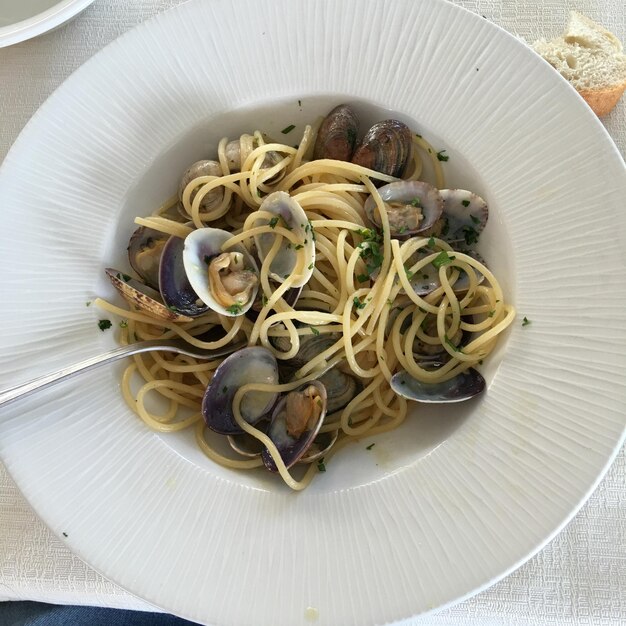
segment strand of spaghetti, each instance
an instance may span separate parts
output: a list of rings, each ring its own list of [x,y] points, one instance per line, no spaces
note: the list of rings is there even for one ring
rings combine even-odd
[[[210,446],[204,437],[206,426],[202,420],[197,424],[196,433],[196,440],[200,448],[207,457],[213,461],[225,467],[244,470],[257,468],[263,466],[263,462],[261,458],[247,459],[246,460],[232,459],[224,456],[220,454]]]
[[[436,181],[435,186],[439,189],[445,188],[445,179],[442,167],[438,157],[432,145],[422,137],[414,134],[413,138],[413,142],[421,148],[426,151],[430,158],[432,163]]]
[[[292,169],[296,169],[301,164],[304,157],[311,142],[313,136],[312,127],[308,124],[305,129],[301,139],[295,155],[293,159]]]
[[[358,180],[367,177],[388,182],[393,182],[398,180],[398,179],[364,167],[350,163],[337,161],[330,159],[320,159],[302,165],[286,176],[280,184],[279,189],[286,191],[293,187],[297,182],[312,174],[321,172],[339,175],[351,180]]]
[[[166,234],[184,238],[191,233],[193,229],[185,225],[163,217],[154,216],[149,218],[135,217],[134,222],[138,225],[153,229]]]

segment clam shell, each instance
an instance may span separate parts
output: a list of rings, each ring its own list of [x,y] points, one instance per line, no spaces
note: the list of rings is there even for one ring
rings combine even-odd
[[[298,463],[303,464],[308,464],[318,460],[325,456],[338,439],[339,430],[327,432],[318,434],[315,438],[312,443],[303,456],[299,459]]]
[[[326,392],[323,384],[318,381],[311,381],[301,386],[295,391],[302,391],[311,386],[315,387],[318,391],[322,402],[322,410],[319,418],[312,428],[305,430],[299,438],[292,437],[287,431],[284,411],[287,403],[287,394],[283,395],[274,408],[270,425],[267,434],[276,446],[287,468],[289,468],[299,461],[312,444],[316,437],[323,423],[326,413]],[[276,472],[277,468],[272,457],[266,448],[261,455],[265,465],[271,472]]]
[[[243,433],[234,418],[232,408],[232,403],[236,392],[241,386],[250,383],[278,384],[278,368],[276,360],[270,350],[262,347],[248,347],[235,352],[223,361],[216,370],[203,398],[202,413],[208,428],[216,432],[227,435]],[[260,392],[254,391],[245,395],[241,403],[241,415],[247,422],[254,425],[270,412],[279,394],[272,392]]]
[[[127,301],[134,304],[154,317],[167,321],[186,322],[193,321],[193,318],[168,308],[160,302],[160,294],[140,281],[127,276],[126,274],[114,268],[106,268],[105,272],[113,285]]]
[[[159,277],[160,293],[167,308],[173,308],[183,314],[192,317],[196,317],[208,311],[209,307],[201,302],[197,294],[192,287],[186,273],[183,261],[184,239],[172,235],[163,248],[159,271]]]
[[[433,226],[441,216],[444,208],[443,198],[435,187],[422,181],[399,181],[382,186],[378,191],[384,203],[400,203],[406,205],[407,209],[421,212],[423,218],[416,228],[395,228],[392,216],[393,208],[389,208],[388,212],[390,224],[391,236],[410,236],[425,231]],[[365,203],[364,208],[370,221],[378,227],[381,227],[375,200],[370,196]]]
[[[159,290],[159,267],[161,255],[164,247],[170,235],[168,235],[156,230],[143,226],[136,229],[131,236],[127,250],[130,264],[133,269],[146,285],[156,290]]]
[[[184,241],[184,246],[182,254],[184,269],[191,288],[197,295],[199,299],[211,309],[223,315],[234,317],[243,314],[251,308],[258,292],[258,284],[254,289],[247,303],[234,313],[216,301],[210,290],[209,282],[208,267],[210,260],[221,253],[223,245],[232,237],[232,233],[224,230],[213,228],[202,228],[194,231],[187,236]],[[255,261],[243,245],[239,244],[228,249],[229,252],[238,252],[243,255],[245,267],[258,274],[258,269]]]
[[[264,200],[259,209],[261,211],[267,211],[280,218],[279,224],[285,227],[295,234],[303,248],[305,256],[305,261],[302,273],[298,275],[293,283],[293,287],[302,287],[308,282],[312,275],[315,261],[315,251],[314,234],[304,211],[297,201],[285,192],[279,191],[270,194]],[[285,278],[292,275],[296,266],[298,253],[291,247],[288,241],[284,240],[281,249],[272,261],[269,274],[272,279],[279,283],[284,282]],[[264,261],[275,240],[275,235],[271,233],[264,233],[254,237],[255,243],[260,261]],[[268,224],[269,221],[258,220],[258,224]]]
[[[330,370],[317,379],[325,386],[327,395],[327,413],[331,414],[342,409],[349,404],[349,402],[361,392],[363,388],[361,383],[352,376],[335,367]]]
[[[359,124],[357,116],[350,106],[343,104],[334,108],[323,121],[318,132],[314,148],[313,159],[332,159],[344,161],[350,161],[355,149]]]
[[[412,152],[412,137],[411,130],[403,123],[397,120],[389,119],[374,124],[366,133],[352,158],[352,162],[381,173],[400,178],[404,173]]]
[[[188,184],[195,179],[204,176],[222,176],[222,170],[220,165],[217,161],[209,160],[202,160],[194,163],[185,171],[181,179],[178,191],[178,197],[182,202],[183,193]],[[222,187],[218,187],[205,195],[200,204],[200,210],[205,211],[209,211],[219,205],[222,201],[224,192]],[[190,196],[190,202],[193,202],[198,189],[194,189]]]
[[[453,245],[460,244],[467,246],[475,245],[488,220],[489,213],[487,204],[484,199],[472,192],[460,189],[444,189],[439,191],[443,200],[443,216],[447,222],[441,234],[441,238],[449,242]]]

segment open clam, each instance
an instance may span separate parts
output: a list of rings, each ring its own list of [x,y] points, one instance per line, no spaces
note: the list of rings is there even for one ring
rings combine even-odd
[[[443,217],[444,222],[440,237],[454,246],[461,245],[468,247],[475,245],[488,220],[488,206],[484,199],[472,192],[460,189],[441,189],[440,193],[443,200]]]
[[[202,413],[208,428],[221,434],[234,435],[243,432],[236,422],[232,407],[235,394],[239,388],[246,384],[257,383],[272,385],[278,384],[278,368],[276,360],[270,351],[262,347],[246,347],[232,354],[221,363],[216,370],[203,398]],[[253,425],[257,423],[270,412],[278,396],[277,392],[251,391],[242,398],[240,409],[243,419]]]
[[[297,201],[285,192],[279,191],[270,194],[264,200],[259,209],[261,211],[266,211],[276,216],[268,220],[258,220],[258,224],[266,224],[273,228],[280,226],[294,233],[299,241],[295,245],[283,238],[280,249],[273,259],[269,268],[270,278],[281,284],[288,277],[294,274],[298,261],[298,254],[304,254],[304,263],[300,273],[294,278],[293,287],[300,287],[306,284],[312,276],[315,260],[315,251],[314,234],[305,212]],[[260,261],[264,262],[275,241],[276,235],[270,232],[254,236],[255,243]]]
[[[318,381],[311,381],[282,397],[275,406],[267,434],[277,448],[287,468],[298,462],[312,444],[318,434],[325,417],[327,400],[325,386]],[[278,471],[275,462],[268,450],[263,450],[262,457],[265,466],[271,471]]]
[[[410,236],[428,230],[438,221],[442,214],[444,205],[443,200],[438,190],[433,186],[427,183],[419,181],[399,181],[382,186],[378,191],[385,205],[389,224],[391,237]],[[378,227],[382,226],[379,211],[374,199],[370,196],[365,203],[364,208],[370,221]]]
[[[180,312],[173,308],[169,308],[161,302],[161,297],[159,292],[144,284],[142,281],[135,279],[119,270],[112,268],[105,268],[105,273],[113,285],[124,298],[129,302],[137,306],[154,317],[165,321],[188,322],[193,321],[193,318]]]
[[[236,316],[244,314],[253,304],[257,294],[259,282],[256,262],[243,245],[239,244],[229,248],[226,252],[222,252],[223,245],[233,236],[228,231],[212,228],[202,228],[194,231],[185,238],[182,255],[185,272],[192,289],[209,308],[223,315]]]

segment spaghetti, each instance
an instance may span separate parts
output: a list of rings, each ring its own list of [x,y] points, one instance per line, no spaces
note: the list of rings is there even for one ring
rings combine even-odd
[[[168,236],[182,237],[207,226],[228,231],[231,236],[221,248],[225,254],[242,246],[253,253],[259,236],[271,236],[271,244],[258,268],[257,312],[250,316],[210,310],[190,321],[169,321],[157,317],[133,304],[126,310],[99,298],[97,305],[124,319],[122,343],[177,336],[198,347],[217,348],[244,338],[248,344],[270,349],[280,364],[291,366],[289,379],[272,386],[251,380],[235,392],[232,409],[237,426],[266,449],[282,478],[294,490],[305,488],[324,465],[312,461],[300,479],[295,479],[269,435],[242,418],[241,403],[248,393],[268,391],[284,395],[330,371],[341,371],[359,383],[344,406],[326,416],[319,435],[339,433],[333,447],[324,451],[324,461],[352,440],[397,428],[406,419],[408,402],[389,387],[392,374],[402,369],[418,380],[432,383],[446,380],[483,361],[494,348],[499,334],[512,322],[515,314],[495,277],[471,249],[462,250],[436,229],[405,238],[392,236],[390,206],[376,185],[395,182],[399,179],[353,163],[328,159],[311,159],[316,132],[307,126],[297,148],[269,140],[260,132],[240,137],[240,171],[232,171],[226,138],[218,146],[219,175],[198,176],[185,186],[180,202],[174,198],[148,218],[136,218],[136,223]],[[135,355],[122,376],[122,393],[130,408],[151,428],[165,433],[195,427],[198,445],[210,459],[227,467],[244,470],[262,467],[261,456],[249,457],[226,450],[207,429],[201,410],[202,399],[222,359],[208,361],[166,353],[144,353]],[[309,264],[303,240],[262,206],[265,199],[280,190],[300,205],[307,217],[306,232],[314,242],[314,263]],[[424,158],[431,161],[437,189],[445,186],[441,165],[430,143],[413,134],[413,147],[404,180],[420,180]],[[278,282],[272,264],[286,246],[295,260],[292,271]],[[306,344],[322,339],[320,350],[304,362],[295,359]],[[311,274],[295,302],[288,303],[295,284],[307,271]],[[223,338],[209,342],[197,337],[212,328],[223,328]],[[369,197],[374,202],[378,224],[373,224],[364,207]],[[435,281],[429,290],[416,289],[415,276]],[[161,399],[158,410],[152,407],[154,395]],[[205,198],[215,199],[207,210]]]

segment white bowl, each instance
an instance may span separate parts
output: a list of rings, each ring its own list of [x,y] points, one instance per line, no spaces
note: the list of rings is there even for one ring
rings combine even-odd
[[[0,18],[0,47],[6,47],[40,35],[61,25],[73,18],[91,4],[95,0],[63,0],[59,2],[52,0],[16,0],[4,6]]]

